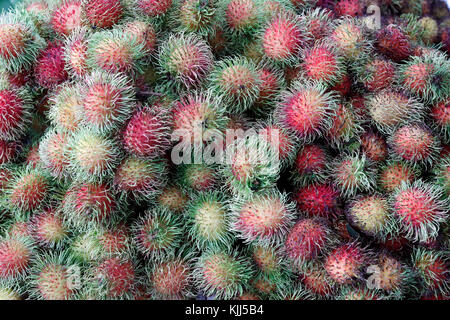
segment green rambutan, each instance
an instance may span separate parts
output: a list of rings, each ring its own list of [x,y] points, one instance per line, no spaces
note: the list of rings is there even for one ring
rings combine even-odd
[[[362,58],[367,54],[371,46],[371,42],[366,35],[367,31],[362,21],[354,18],[344,17],[337,22],[330,36],[332,41],[336,46],[338,50],[344,57],[347,61],[354,61]]]
[[[171,22],[176,26],[176,30],[183,32],[191,32],[203,36],[213,35],[214,31],[214,28],[217,23],[218,17],[217,13],[218,5],[218,1],[185,0],[181,0],[178,4],[177,10],[175,10],[172,19],[175,21]]]
[[[296,216],[295,208],[295,204],[288,200],[287,195],[275,190],[268,190],[263,193],[254,194],[244,199],[242,198],[234,200],[231,204],[232,215],[231,216],[231,229],[238,234],[236,235],[247,243],[252,243],[264,245],[275,245],[280,244],[290,228],[293,224]]]
[[[5,301],[22,300],[22,291],[20,287],[16,284],[12,284],[8,282],[0,280],[0,300]]]
[[[370,289],[364,286],[359,284],[360,285],[348,285],[342,286],[340,290],[337,295],[337,300],[357,301],[372,300],[380,300],[380,298],[377,294],[376,291]]]
[[[123,24],[123,29],[125,33],[133,36],[139,41],[143,44],[146,50],[149,54],[153,54],[156,48],[157,34],[155,28],[151,22],[144,19],[139,19],[137,20],[132,20],[128,21]]]
[[[208,191],[193,195],[186,209],[186,214],[189,224],[189,235],[194,241],[199,248],[214,247],[227,247],[233,242],[232,235],[229,230],[230,226],[230,214],[226,196],[220,192],[216,191]]]
[[[281,247],[277,246],[253,245],[250,248],[253,260],[260,271],[269,277],[269,278],[276,279],[280,278],[285,272],[286,264],[283,258],[283,252]]]
[[[195,285],[208,296],[212,296],[215,299],[229,299],[238,295],[242,295],[248,287],[253,274],[253,270],[250,261],[238,251],[215,249],[207,249],[197,260],[193,274]]]
[[[391,205],[400,224],[400,228],[404,233],[406,238],[411,241],[426,242],[437,237],[441,224],[447,219],[449,210],[448,199],[443,198],[443,191],[439,188],[432,184],[423,182],[422,180],[417,180],[411,183],[404,182],[396,189],[390,200]]]
[[[291,89],[281,92],[280,101],[275,112],[276,117],[280,124],[288,129],[301,139],[308,142],[319,136],[331,128],[332,117],[337,107],[335,94],[326,91],[326,87],[322,83],[312,82],[301,82],[299,81],[292,84]]]
[[[216,64],[210,76],[210,81],[211,89],[215,95],[220,96],[227,107],[227,111],[238,113],[242,112],[249,108],[259,97],[261,84],[262,81],[259,75],[259,68],[251,61],[246,58],[237,56],[239,57],[227,58],[216,63]]]
[[[185,88],[191,89],[194,87],[199,87],[208,75],[212,68],[213,60],[213,56],[209,45],[197,35],[193,34],[182,34],[172,35],[162,43],[159,49],[158,60],[159,73],[165,78],[169,86],[175,85],[178,89]]]
[[[182,188],[175,184],[170,184],[164,188],[162,192],[158,196],[156,201],[157,201],[158,206],[162,207],[173,213],[181,213],[185,210],[190,199],[190,196],[181,189]]]
[[[217,185],[220,177],[219,176],[216,167],[203,163],[197,164],[193,163],[191,164],[182,164],[178,166],[175,173],[175,177],[178,184],[187,192],[192,190],[197,191],[204,191],[213,190]]]

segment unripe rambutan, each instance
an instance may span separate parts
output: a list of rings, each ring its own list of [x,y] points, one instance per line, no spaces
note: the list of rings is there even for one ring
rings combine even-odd
[[[215,135],[222,133],[225,129],[227,118],[224,113],[225,111],[220,99],[212,94],[212,91],[207,91],[187,93],[180,96],[179,100],[174,102],[171,111],[173,127],[174,133],[178,133],[182,138],[183,143],[201,143],[197,139],[207,140],[209,134]]]
[[[41,52],[38,58],[34,67],[34,75],[38,84],[45,88],[52,88],[59,84],[63,82],[68,78],[68,74],[65,68],[64,52],[64,48],[62,43],[57,42],[52,42],[54,43],[49,43],[47,47]]]
[[[124,195],[132,196],[132,199],[138,202],[150,200],[154,198],[165,185],[167,182],[167,165],[165,161],[154,159],[156,160],[141,159],[131,156],[122,161],[116,171],[113,182],[116,189]]]
[[[385,165],[381,167],[379,177],[379,185],[383,190],[388,192],[392,192],[404,182],[413,182],[418,175],[417,170],[407,164],[403,162],[393,162],[391,161]]]
[[[166,186],[158,197],[157,202],[158,206],[162,207],[173,213],[182,213],[185,209],[190,198],[189,195],[184,192],[179,186],[174,184],[175,185],[170,185]]]
[[[58,3],[52,13],[51,22],[53,29],[59,34],[67,36],[71,34],[73,30],[82,26],[82,5],[81,1],[77,0],[64,0]]]
[[[300,186],[304,186],[312,182],[324,182],[325,178],[325,174],[327,162],[329,161],[327,152],[321,145],[317,144],[309,144],[303,146],[298,152],[294,164],[293,171],[292,171],[294,183]]]
[[[168,12],[171,7],[172,7],[173,1],[174,0],[136,0],[136,5],[139,10],[140,11],[144,14],[150,17],[158,17],[163,15]]]
[[[385,160],[388,154],[388,149],[386,141],[383,136],[375,132],[371,131],[366,131],[360,136],[361,152],[369,159],[374,162],[381,162]]]
[[[66,132],[56,130],[52,128],[53,129],[48,130],[46,134],[42,139],[39,145],[39,155],[41,160],[45,166],[49,171],[51,175],[57,178],[65,178],[68,174],[67,167],[69,163],[69,160],[65,151],[66,150],[69,136]]]
[[[369,58],[359,65],[357,69],[358,80],[362,83],[367,90],[371,92],[375,92],[379,91],[383,89],[390,88],[393,84],[396,67],[392,61],[384,59],[380,57],[376,57],[374,58]]]
[[[189,190],[202,191],[212,190],[217,184],[219,177],[217,173],[217,168],[213,166],[207,165],[204,163],[200,164],[185,164],[179,165],[176,171],[176,180],[178,183],[184,190],[189,191]]]
[[[117,143],[113,139],[89,129],[83,128],[70,136],[67,149],[69,161],[69,170],[73,178],[80,181],[100,181],[111,176],[120,161],[121,153]]]
[[[247,287],[253,273],[250,261],[237,251],[213,249],[206,249],[199,258],[197,262],[193,273],[196,286],[208,296],[212,296],[216,299],[229,299],[238,295],[242,295]]]
[[[50,180],[44,172],[38,168],[34,169],[27,167],[14,173],[14,180],[9,185],[5,195],[6,195],[7,205],[15,214],[24,213],[29,213],[40,208],[52,193],[52,188]]]
[[[271,245],[280,244],[287,232],[293,224],[296,215],[294,203],[288,200],[286,195],[276,190],[269,190],[263,193],[255,194],[247,198],[234,200],[232,204],[232,220],[231,229],[235,231],[238,237],[242,239],[247,243],[253,243],[265,245]]]
[[[302,268],[305,262],[315,259],[322,253],[326,251],[330,245],[335,241],[331,230],[325,221],[317,218],[300,218],[286,236],[284,251],[288,259],[297,267]]]
[[[351,222],[351,224],[367,235],[383,239],[391,232],[397,228],[387,200],[384,196],[375,193],[374,195],[360,196],[353,200],[350,204],[346,214],[347,220]]]
[[[261,22],[261,3],[257,0],[225,0],[220,2],[221,10],[223,10],[220,15],[224,17],[227,30],[232,36],[244,40],[243,35],[250,35],[254,33],[259,29]]]
[[[78,184],[72,184],[65,194],[62,204],[62,209],[67,220],[76,227],[82,229],[86,227],[114,224],[120,217],[122,211],[123,211],[114,192],[108,184],[90,183],[85,182]]]
[[[282,255],[282,249],[277,246],[251,245],[251,251],[253,260],[256,264],[260,271],[269,277],[275,279],[279,278],[285,271],[285,261]]]
[[[135,112],[126,126],[123,133],[123,141],[125,149],[130,153],[137,156],[150,157],[156,157],[162,155],[170,146],[170,125],[169,118],[166,112],[162,109],[155,106],[146,106]]]
[[[412,124],[403,126],[393,133],[393,135],[389,137],[388,142],[394,158],[398,160],[405,161],[413,165],[413,166],[422,165],[428,166],[434,162],[436,155],[439,150],[439,142],[430,130],[421,124]]]
[[[60,131],[71,132],[75,131],[79,126],[81,118],[83,101],[79,85],[63,84],[56,89],[49,99],[50,105],[48,113],[48,117],[55,128]]]
[[[157,260],[173,256],[176,248],[180,246],[181,237],[184,231],[179,217],[176,217],[169,212],[161,208],[150,209],[150,210],[136,221],[133,226],[133,239],[139,251],[151,260]]]
[[[242,112],[249,108],[258,98],[260,93],[261,80],[259,76],[259,68],[251,61],[243,57],[236,57],[234,58],[227,58],[218,62],[215,67],[210,76],[210,82],[211,88],[216,95],[221,97],[227,107],[227,111],[238,113]]]
[[[409,39],[404,32],[400,27],[396,25],[390,24],[377,32],[376,37],[377,38],[376,43],[377,48],[381,53],[385,54],[395,61],[398,62],[407,59],[412,53],[412,46]]]
[[[156,31],[153,25],[149,22],[143,19],[137,20],[132,20],[124,24],[123,27],[124,32],[133,36],[139,41],[143,44],[148,54],[152,54],[155,50],[156,47],[157,37]]]
[[[444,157],[436,164],[434,168],[435,178],[436,183],[443,189],[444,193],[448,196],[450,196],[450,156],[448,155]],[[1,191],[1,187],[0,185],[0,189]]]
[[[437,21],[431,17],[427,16],[424,16],[426,17],[423,17],[417,21],[418,27],[422,29],[421,31],[420,38],[425,44],[432,44],[437,40],[438,34],[439,29]]]
[[[281,125],[292,131],[295,135],[304,140],[309,141],[320,135],[331,127],[331,119],[334,111],[337,107],[335,100],[335,96],[330,92],[326,92],[326,88],[323,84],[315,82],[296,82],[291,85],[291,89],[285,91],[281,93],[281,101],[275,111],[276,116]]]
[[[303,53],[303,61],[302,66],[305,75],[308,79],[320,81],[329,85],[334,84],[341,79],[344,73],[345,67],[343,59],[338,53],[334,45],[326,42],[321,43],[315,43],[313,47],[305,50]]]
[[[403,64],[399,67],[398,78],[399,85],[409,92],[420,97],[428,102],[435,102],[447,99],[450,95],[450,73],[447,71],[450,70],[450,61],[444,53],[440,52],[434,52],[421,56],[415,56],[409,59],[407,63]]]
[[[431,294],[436,296],[440,294],[444,295],[448,295],[450,290],[449,263],[448,253],[441,251],[428,250],[417,246],[412,253],[412,261],[413,267],[420,277],[422,287],[426,290],[431,291]]]
[[[186,212],[189,223],[189,235],[195,242],[199,248],[229,246],[232,242],[232,235],[229,231],[230,223],[230,218],[229,209],[227,206],[227,199],[225,195],[217,191],[207,191],[194,196],[190,202]]]
[[[338,214],[339,210],[338,206],[339,202],[339,193],[334,187],[326,183],[314,183],[298,189],[295,193],[294,199],[297,203],[297,207],[300,212],[312,217],[319,217],[332,218]]]
[[[414,241],[425,242],[436,238],[439,232],[440,224],[446,220],[448,216],[449,205],[447,200],[441,200],[443,193],[441,189],[429,183],[425,183],[421,180],[417,180],[412,183],[403,182],[391,197],[391,205],[395,212],[396,216],[400,223],[401,230],[405,233],[405,237],[409,240]]]
[[[226,152],[226,164],[222,170],[223,175],[227,180],[227,186],[229,186],[234,194],[248,194],[254,192],[272,188],[279,176],[281,168],[278,149],[273,147],[277,144],[270,141],[263,135],[253,132],[248,135],[241,137],[227,145]]]
[[[9,140],[15,140],[22,136],[28,128],[29,123],[31,122],[31,112],[33,107],[31,104],[31,99],[27,90],[25,89],[21,89],[10,86],[0,79],[0,139]]]
[[[433,105],[430,111],[431,116],[434,121],[435,126],[439,132],[440,131],[443,138],[445,142],[450,142],[450,99],[445,100]]]
[[[301,270],[300,278],[306,289],[314,295],[312,296],[317,296],[323,299],[332,296],[335,290],[333,281],[332,280],[324,268],[323,264],[318,262],[314,262],[305,266],[304,270]]]
[[[10,301],[15,300],[21,300],[21,289],[18,285],[12,284],[9,282],[0,280],[0,300],[4,301],[6,300]]]
[[[355,154],[344,155],[343,157],[330,163],[329,168],[334,184],[340,191],[342,196],[347,197],[355,196],[358,192],[373,191],[376,183],[375,172],[370,161],[366,156],[355,153]]]
[[[334,5],[334,10],[338,16],[348,16],[355,17],[361,15],[362,8],[361,7],[361,3],[357,0],[338,0],[335,6]]]
[[[59,247],[63,245],[64,241],[68,239],[68,234],[69,230],[64,221],[62,216],[58,213],[52,209],[48,209],[44,211],[34,215],[31,219],[29,226],[31,235],[32,235],[36,242],[38,244],[43,247],[48,247],[52,248]]]
[[[368,38],[365,33],[365,27],[361,21],[354,18],[342,18],[339,22],[334,29],[331,34],[331,41],[333,41],[338,49],[338,50],[347,60],[354,61],[360,58],[366,54],[369,49],[371,44]]]
[[[191,289],[193,280],[192,277],[192,266],[190,260],[177,257],[155,264],[149,272],[150,284],[155,298],[172,300],[185,299],[192,296]]]
[[[66,39],[64,45],[64,51],[65,69],[69,72],[70,76],[79,78],[85,76],[88,72],[89,68],[87,62],[88,39],[90,35],[89,29],[82,27],[84,28],[78,28],[72,31],[70,35]]]
[[[137,271],[135,264],[131,259],[123,257],[113,257],[104,259],[95,264],[88,272],[89,276],[88,286],[89,286],[96,299],[131,299],[135,296],[135,292],[138,281]]]
[[[341,245],[332,251],[324,261],[324,268],[333,281],[339,284],[350,284],[354,282],[354,280],[362,279],[363,268],[369,261],[369,256],[367,250],[363,248],[356,242]]]
[[[181,33],[176,35],[172,34],[164,42],[159,49],[158,61],[159,71],[161,75],[165,76],[169,86],[174,85],[180,89],[185,87],[188,88],[198,87],[205,79],[211,70],[213,62],[213,56],[210,48],[206,42],[198,36],[194,34],[185,34]]]
[[[122,0],[87,0],[83,2],[83,15],[85,19],[87,24],[93,27],[104,28],[109,28],[116,24],[122,17],[124,13],[124,8]]]
[[[350,285],[342,286],[338,294],[336,299],[339,300],[355,301],[376,300],[380,300],[380,298],[375,291],[368,288],[363,285],[359,284],[360,285]]]
[[[28,271],[30,267],[30,262],[33,256],[33,252],[34,248],[33,243],[28,237],[9,237],[7,236],[0,239],[0,280],[9,280],[23,277]]]
[[[83,98],[82,111],[82,119],[86,126],[95,130],[101,133],[105,133],[112,132],[125,123],[128,119],[135,106],[134,99],[135,92],[129,80],[126,76],[118,74],[115,75],[103,72],[94,72],[85,79],[85,87],[82,91]]]
[[[306,39],[306,34],[303,26],[300,20],[296,15],[289,13],[283,13],[272,18],[262,31],[261,38],[262,47],[264,55],[269,61],[283,65],[291,65],[297,62],[300,51]]]
[[[330,129],[325,132],[325,136],[330,142],[332,147],[339,149],[345,144],[350,142],[353,139],[363,130],[360,124],[360,120],[355,112],[351,108],[351,104],[339,104],[334,114],[331,119],[332,124]]]
[[[29,69],[35,62],[40,51],[45,45],[45,41],[38,35],[30,18],[22,17],[17,13],[11,12],[0,15],[0,63],[10,72],[15,74],[25,69]]]
[[[311,35],[314,40],[320,40],[324,38],[330,34],[332,30],[332,25],[333,27],[332,21],[333,13],[329,9],[323,8],[318,7],[313,9],[308,9],[304,14],[305,25],[307,32]]]
[[[403,124],[419,120],[422,118],[424,108],[423,104],[418,102],[418,101],[392,89],[385,89],[374,94],[368,97],[365,104],[372,120],[379,131],[386,134],[390,134],[399,126]]]
[[[174,14],[173,21],[176,26],[176,29],[182,32],[194,32],[203,36],[211,35],[214,31],[214,27],[217,19],[217,1],[202,2],[201,0],[183,0],[185,1],[180,1],[179,6]]]
[[[143,58],[146,58],[147,51],[143,43],[139,41],[136,37],[119,29],[113,29],[94,33],[89,39],[87,53],[87,67],[93,69],[99,69],[111,73],[125,73],[133,75],[140,74],[143,72]]]
[[[50,253],[45,253],[41,255],[37,256],[33,259],[33,267],[30,272],[31,273],[30,280],[30,296],[35,299],[42,300],[72,300],[78,288],[76,282],[80,279],[75,279],[77,272],[80,277],[80,267],[74,261],[74,260],[67,251],[55,251]]]

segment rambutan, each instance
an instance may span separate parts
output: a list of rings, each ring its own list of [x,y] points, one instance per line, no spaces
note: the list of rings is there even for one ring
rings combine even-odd
[[[411,166],[406,163],[402,162],[397,162],[389,161],[388,163],[380,168],[379,179],[378,185],[383,191],[392,192],[402,184],[402,182],[412,182],[418,177],[418,172]]]
[[[412,45],[410,40],[404,32],[400,27],[396,25],[391,24],[379,30],[376,35],[376,45],[378,50],[384,54],[385,54],[395,61],[398,62],[405,60],[412,54]]]
[[[52,125],[58,130],[62,131],[71,132],[75,131],[79,126],[81,120],[83,99],[81,93],[80,86],[69,84],[63,84],[57,88],[53,94],[49,97],[50,105],[48,115]]]
[[[39,145],[39,155],[41,160],[45,166],[49,171],[51,175],[57,178],[63,178],[67,177],[68,173],[67,169],[69,162],[66,151],[69,135],[65,132],[60,132],[55,129],[49,129]]]
[[[156,48],[157,34],[155,29],[151,22],[147,21],[144,19],[137,20],[132,20],[127,22],[123,25],[123,29],[125,33],[133,36],[139,41],[143,44],[146,50],[149,54],[153,54]]]
[[[174,185],[169,185],[164,188],[160,195],[158,195],[157,202],[158,206],[162,207],[174,213],[182,213],[185,209],[190,199],[189,195],[182,190],[178,185],[172,184]]]
[[[395,191],[391,198],[391,205],[400,224],[400,228],[404,232],[407,239],[412,241],[425,242],[431,239],[435,239],[439,232],[440,224],[446,220],[448,216],[449,205],[447,200],[441,200],[443,193],[441,189],[429,183],[426,183],[421,180],[417,180],[411,183],[403,182]]]
[[[214,166],[207,165],[204,163],[199,164],[185,164],[179,165],[176,171],[176,180],[183,189],[187,191],[193,190],[198,191],[202,191],[213,190],[217,185],[219,177],[218,175],[217,168]]]
[[[20,151],[21,149],[21,144],[14,141],[9,141],[1,140],[0,138],[0,165],[9,163],[14,160]]]
[[[253,108],[258,114],[259,112],[262,114],[266,112],[267,107],[272,107],[278,94],[285,86],[285,82],[281,71],[275,68],[267,66],[263,66],[260,70],[259,73],[261,81],[260,88],[259,97],[255,102]]]
[[[359,59],[365,55],[370,48],[371,44],[366,35],[365,27],[361,21],[354,18],[342,18],[336,25],[334,29],[331,34],[331,40],[336,46],[338,50],[347,60],[352,61]]]
[[[64,221],[62,215],[52,209],[48,209],[34,215],[31,219],[29,227],[30,229],[30,233],[38,244],[43,247],[51,247],[49,248],[61,247],[68,238],[69,230]]]
[[[144,14],[150,17],[158,17],[163,15],[169,11],[173,4],[173,0],[136,0],[136,5],[139,10],[140,11]]]
[[[414,270],[417,272],[421,280],[421,284],[424,289],[431,291],[432,295],[438,296],[439,294],[448,295],[450,290],[450,279],[448,271],[449,263],[448,254],[442,251],[428,250],[417,246],[414,250],[411,257]]]
[[[450,142],[450,99],[448,99],[434,104],[432,107],[430,113],[433,120],[436,128],[439,133],[440,131],[442,136],[445,141]]]
[[[33,241],[26,237],[11,237],[7,236],[0,239],[0,280],[7,280],[16,279],[24,276],[29,270],[34,248]]]
[[[388,147],[385,138],[381,135],[375,132],[371,131],[366,131],[360,136],[361,152],[369,159],[374,162],[381,162],[385,160],[388,154]]]
[[[77,0],[62,0],[55,8],[52,13],[51,23],[54,30],[58,33],[67,36],[71,34],[73,30],[82,26],[82,5],[81,1]]]
[[[335,291],[335,286],[330,276],[329,276],[322,263],[318,262],[314,262],[305,266],[304,270],[302,270],[300,274],[300,278],[307,291],[311,292],[312,295],[323,299],[324,298],[329,297],[333,295]]]
[[[295,209],[295,205],[287,199],[287,195],[274,190],[267,190],[266,192],[254,195],[244,199],[235,199],[232,204],[232,221],[231,228],[237,233],[239,238],[243,239],[246,243],[254,243],[268,245],[280,244],[286,234],[293,223],[296,215]]]
[[[186,0],[180,2],[179,7],[173,18],[178,30],[189,32],[194,32],[200,35],[206,36],[214,33],[214,28],[217,18],[217,2],[215,1],[202,2],[201,0]]]
[[[339,192],[334,187],[327,183],[312,183],[314,184],[307,185],[297,190],[294,195],[294,199],[297,203],[297,207],[300,212],[312,217],[319,217],[332,218],[339,214]]]
[[[68,74],[65,68],[64,52],[64,48],[62,44],[58,42],[49,43],[44,50],[43,49],[37,59],[36,63],[34,67],[34,73],[36,80],[38,84],[45,88],[52,88],[63,82],[68,79]]]
[[[330,142],[331,146],[338,149],[344,145],[348,143],[358,135],[362,131],[361,122],[356,113],[352,109],[350,104],[339,104],[334,114],[331,118],[331,128],[325,132],[325,136]]]
[[[400,299],[404,296],[405,292],[412,281],[412,273],[409,267],[405,264],[399,260],[383,252],[376,258],[376,265],[379,269],[377,271],[375,275],[375,289],[382,290],[388,294],[388,296],[393,297],[396,299]]]
[[[259,29],[261,22],[261,8],[259,0],[224,0],[220,2],[220,7],[223,12],[222,14],[224,17],[228,33],[237,38],[243,35],[250,35],[254,33]]]
[[[434,171],[435,175],[435,180],[438,186],[439,186],[443,189],[444,193],[448,196],[450,196],[450,156],[448,155],[444,157],[435,165]]]
[[[331,34],[333,25],[332,22],[333,12],[325,8],[316,7],[318,8],[310,9],[306,10],[304,18],[305,22],[305,26],[307,31],[315,41],[320,40],[326,37]]]
[[[124,14],[124,8],[122,0],[85,0],[82,5],[83,10],[82,14],[85,19],[87,24],[93,27],[102,28],[109,28],[117,24]]]
[[[368,91],[372,92],[376,92],[384,89],[389,88],[393,85],[396,68],[395,64],[391,61],[380,57],[371,57],[361,63],[357,70],[358,79],[364,86]]]
[[[335,6],[334,5],[334,10],[338,16],[348,16],[355,17],[361,15],[362,10],[360,1],[358,0],[338,0]]]
[[[65,67],[68,72],[70,76],[79,78],[85,76],[88,72],[89,68],[87,62],[88,39],[90,35],[89,29],[83,27],[82,28],[78,28],[72,31],[65,41],[64,46],[64,53]]]
[[[324,182],[325,178],[326,168],[327,162],[329,161],[329,157],[327,151],[323,147],[318,144],[310,144],[302,146],[298,152],[295,161],[294,161],[293,178],[294,183],[300,186],[304,186],[312,182]]]

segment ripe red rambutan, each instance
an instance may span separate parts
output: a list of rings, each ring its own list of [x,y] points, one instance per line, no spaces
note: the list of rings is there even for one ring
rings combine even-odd
[[[124,8],[121,0],[87,0],[83,2],[83,14],[87,22],[91,26],[101,28],[109,28],[116,24],[122,17],[124,13]]]
[[[310,182],[324,182],[325,178],[326,165],[328,161],[328,155],[326,151],[323,147],[318,144],[310,144],[304,146],[298,151],[297,156],[294,162],[293,178],[294,182],[300,186],[304,186]]]
[[[70,35],[73,30],[82,26],[82,2],[78,0],[65,0],[58,4],[52,13],[51,22],[53,29],[58,33],[66,36]]]
[[[339,201],[339,192],[330,185],[326,183],[314,183],[301,188],[294,194],[294,199],[297,203],[297,207],[299,211],[313,217],[317,216],[319,217],[332,218],[339,213],[339,209],[338,205]]]
[[[54,43],[49,43],[47,47],[41,52],[37,60],[36,64],[34,68],[34,72],[37,83],[43,87],[48,88],[52,88],[59,84],[63,82],[68,78],[68,74],[65,68],[64,52],[64,48],[62,44],[58,42],[52,42]]]
[[[383,28],[377,32],[376,36],[377,40],[376,43],[378,50],[385,54],[395,61],[398,62],[402,60],[406,60],[412,53],[412,46],[410,41],[407,36],[399,26],[391,24]]]
[[[0,240],[0,280],[6,280],[15,279],[24,276],[29,269],[31,260],[33,253],[33,245],[29,238],[23,237],[5,237]]]
[[[372,161],[377,162],[381,162],[385,160],[388,154],[388,149],[386,141],[384,137],[377,133],[372,131],[365,131],[360,137],[361,151],[366,157]]]

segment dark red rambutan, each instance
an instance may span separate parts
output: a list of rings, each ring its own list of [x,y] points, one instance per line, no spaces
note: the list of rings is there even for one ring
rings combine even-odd
[[[338,214],[339,192],[327,183],[316,183],[301,188],[294,194],[294,199],[297,203],[298,209],[309,216],[317,216],[331,218]]]
[[[94,279],[93,288],[94,290],[98,290],[98,295],[102,298],[123,298],[133,294],[136,284],[136,272],[135,267],[132,261],[124,258],[114,257],[101,261],[92,271]]]
[[[48,44],[47,48],[44,49],[39,56],[35,66],[34,72],[37,83],[43,87],[48,88],[52,88],[59,84],[63,82],[68,78],[68,74],[65,69],[64,50],[62,44],[57,42],[53,42]]]
[[[0,121],[0,139],[9,140],[15,140],[23,135],[28,128],[28,125],[31,120],[31,114],[32,106],[30,103],[30,99],[27,92],[23,90],[0,85],[0,117],[3,121]]]
[[[387,145],[385,138],[379,134],[371,131],[367,131],[360,136],[361,150],[364,155],[371,160],[375,162],[380,162],[385,160],[388,154]]]
[[[399,61],[407,59],[412,53],[412,46],[410,41],[403,31],[399,26],[393,25],[389,25],[384,28],[378,31],[376,35],[377,40],[376,43],[378,50],[388,56],[395,61],[399,62]]]
[[[116,24],[122,17],[124,13],[123,5],[121,0],[88,0],[83,3],[83,13],[87,21],[91,26],[101,28],[109,28]]]
[[[430,111],[430,114],[435,123],[435,125],[442,135],[445,141],[450,142],[450,99],[445,100],[433,105]]]
[[[0,165],[3,164],[7,163],[11,161],[15,158],[18,153],[20,149],[20,144],[14,141],[9,141],[1,140],[0,138]]]

